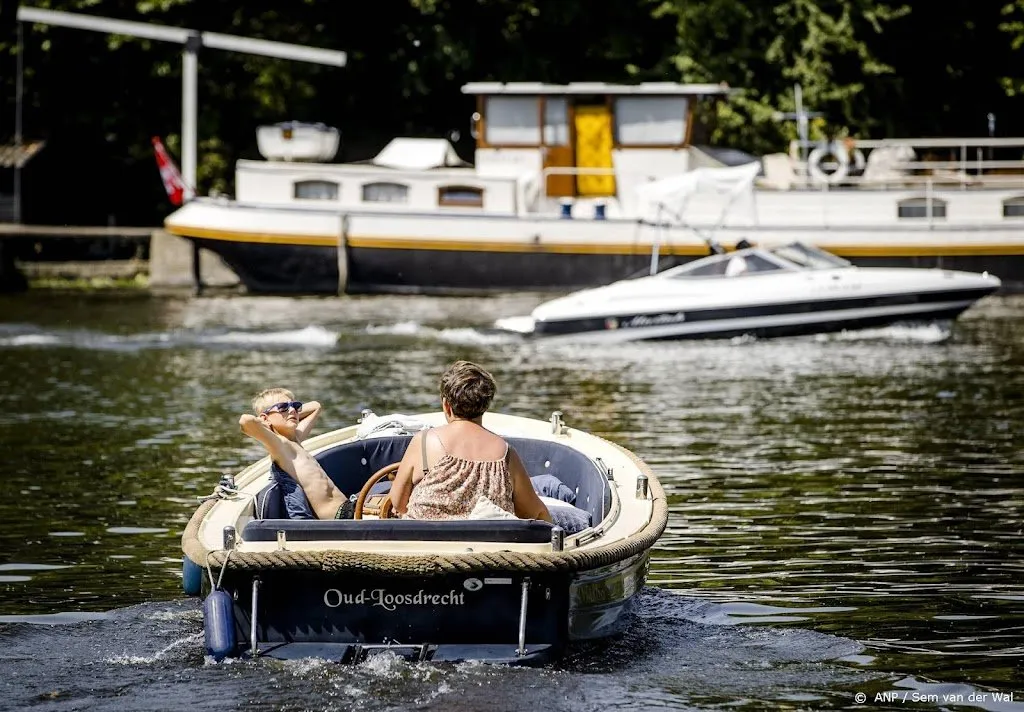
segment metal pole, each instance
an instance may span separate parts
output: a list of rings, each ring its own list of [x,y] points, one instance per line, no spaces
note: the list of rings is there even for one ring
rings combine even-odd
[[[806,162],[806,153],[809,136],[808,114],[804,111],[802,99],[802,87],[798,82],[794,87],[795,112],[797,120],[798,134],[800,145],[800,158],[801,162]]]
[[[23,55],[24,51],[23,34],[23,23],[19,22],[17,28],[16,108],[14,141],[15,147],[13,185],[13,223],[18,224],[22,223],[21,208],[21,177],[20,158],[22,139],[23,85]]]
[[[195,31],[186,42],[183,54],[182,77],[182,132],[181,141],[183,178],[185,183],[184,199],[188,200],[194,197],[197,167],[197,119],[198,107],[197,92],[198,52],[202,42],[200,34]]]
[[[526,643],[526,631],[528,603],[528,597],[530,586],[530,577],[525,577],[522,582],[520,616],[519,623],[517,656],[522,657],[527,654]]]
[[[658,270],[659,251],[662,231],[664,229],[662,225],[663,221],[662,212],[663,206],[660,202],[658,206],[654,239],[652,243],[652,248],[649,271],[650,276],[656,274]]]

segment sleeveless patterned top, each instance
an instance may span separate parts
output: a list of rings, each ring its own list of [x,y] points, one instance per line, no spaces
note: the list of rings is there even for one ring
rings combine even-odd
[[[501,460],[481,461],[464,459],[449,454],[440,437],[435,434],[446,454],[428,469],[426,455],[426,441],[428,431],[423,436],[423,477],[412,489],[404,518],[422,520],[437,520],[466,518],[473,509],[481,495],[487,496],[492,502],[506,511],[514,513],[512,497],[512,478],[508,466],[508,444],[504,456]]]

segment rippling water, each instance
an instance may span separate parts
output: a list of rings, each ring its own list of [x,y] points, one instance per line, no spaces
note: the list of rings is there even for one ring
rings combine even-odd
[[[805,339],[575,347],[531,344],[485,331],[495,318],[528,312],[541,297],[522,295],[482,299],[376,298],[157,298],[136,294],[66,295],[38,292],[0,299],[0,439],[7,496],[0,504],[0,708],[70,709],[648,709],[904,709],[916,699],[926,708],[1024,709],[1024,450],[1024,298],[989,299],[967,312],[951,331],[932,326]],[[322,430],[349,424],[365,406],[379,413],[436,410],[436,377],[447,362],[461,356],[488,364],[500,381],[496,410],[537,418],[562,409],[567,422],[628,446],[652,465],[670,495],[670,524],[654,553],[650,583],[630,632],[615,640],[580,648],[553,669],[523,670],[476,665],[420,666],[381,656],[353,669],[312,660],[213,663],[203,658],[199,604],[180,595],[180,534],[198,500],[218,479],[262,454],[237,432],[236,420],[254,391],[275,383],[325,403]]]

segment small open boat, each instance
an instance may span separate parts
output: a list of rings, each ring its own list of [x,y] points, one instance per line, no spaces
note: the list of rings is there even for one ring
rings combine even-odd
[[[183,533],[183,587],[191,596],[207,592],[204,607],[207,652],[217,658],[247,654],[289,658],[313,656],[348,662],[385,649],[416,660],[539,663],[558,657],[571,642],[605,637],[624,630],[635,598],[647,576],[650,550],[667,525],[665,493],[649,468],[631,452],[611,442],[566,426],[556,411],[549,421],[487,413],[483,425],[506,438],[519,454],[531,476],[558,483],[559,500],[586,519],[578,528],[557,526],[563,518],[551,508],[556,524],[515,518],[424,521],[389,518],[390,503],[381,495],[411,439],[409,423],[436,426],[445,424],[442,412],[404,417],[392,423],[366,412],[361,423],[312,438],[304,443],[344,493],[358,493],[355,520],[287,520],[266,457],[241,471],[200,505]]]

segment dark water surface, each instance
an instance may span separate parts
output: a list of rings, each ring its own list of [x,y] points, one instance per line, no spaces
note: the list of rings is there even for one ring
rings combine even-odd
[[[1024,709],[1024,298],[989,299],[972,309],[948,332],[932,325],[826,338],[580,347],[535,345],[482,332],[495,318],[527,312],[541,298],[531,295],[485,299],[375,298],[154,298],[137,294],[34,294],[0,298],[0,446],[5,496],[0,507],[0,709],[64,710],[479,709],[537,710],[678,709]],[[622,443],[650,463],[670,495],[671,515],[633,626],[619,639],[580,648],[551,669],[416,665],[382,656],[352,668],[312,660],[211,662],[203,657],[200,605],[180,592],[180,534],[198,501],[220,478],[262,455],[259,446],[238,434],[236,422],[254,391],[279,383],[326,404],[318,432],[353,422],[362,408],[407,413],[436,409],[436,378],[445,364],[461,356],[489,365],[500,381],[496,411],[541,418],[562,409],[569,424]]]

